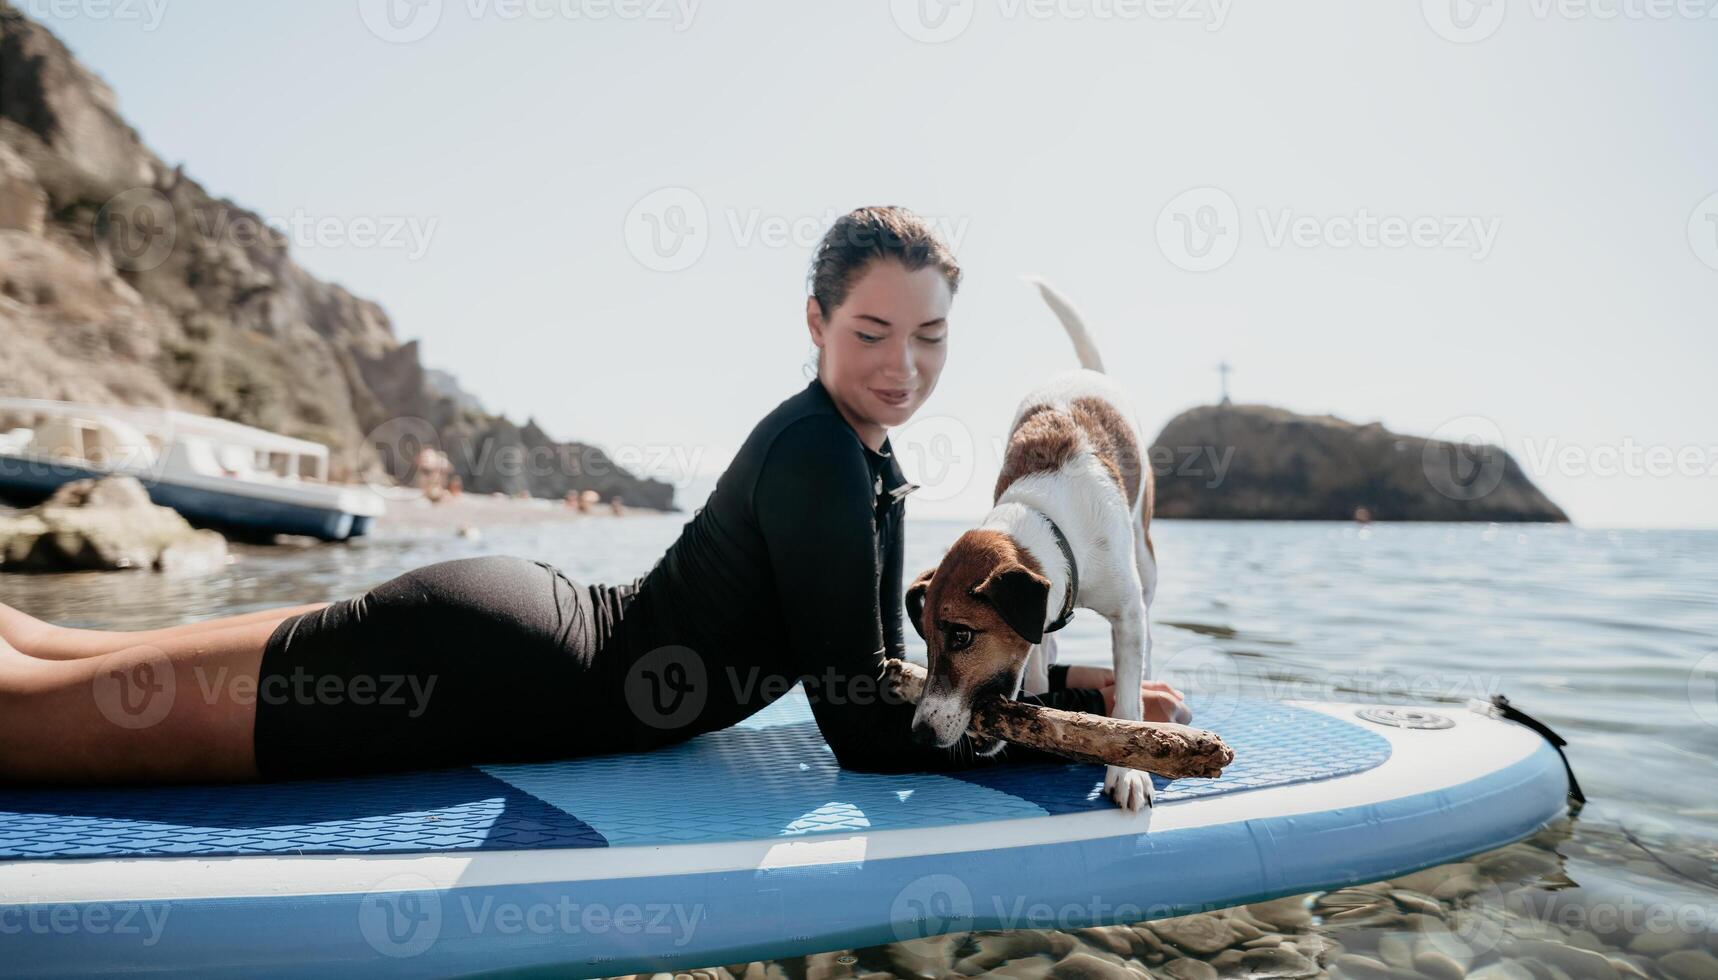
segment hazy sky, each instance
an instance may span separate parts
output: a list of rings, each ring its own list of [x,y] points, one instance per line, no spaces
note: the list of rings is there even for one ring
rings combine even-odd
[[[1094,329],[1111,371],[1133,390],[1149,437],[1179,410],[1216,399],[1218,361],[1231,360],[1233,396],[1424,434],[1494,430],[1545,490],[1585,525],[1718,525],[1718,110],[1718,0],[1234,3],[1223,0],[879,0],[809,3],[804,0],[419,0],[235,3],[230,0],[17,0],[116,88],[122,111],[157,152],[221,194],[293,227],[301,263],[386,306],[399,332],[496,410],[536,417],[552,435],[598,442],[673,480],[683,464],[718,471],[762,414],[805,384],[804,276],[811,246],[833,216],[859,204],[902,203],[940,222],[968,276],[953,309],[950,364],[910,440],[898,432],[919,513],[980,514],[987,507],[999,441],[1021,391],[1046,372],[1075,364],[1068,342],[1020,276],[1038,273],[1073,297]]]

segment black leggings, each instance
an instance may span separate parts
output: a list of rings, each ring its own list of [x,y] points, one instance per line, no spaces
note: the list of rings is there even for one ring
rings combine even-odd
[[[614,672],[616,656],[601,658],[631,587],[580,586],[549,564],[505,555],[448,560],[409,571],[354,597],[285,619],[268,639],[259,670],[254,737],[257,765],[266,780],[494,762],[528,761],[632,749],[634,733],[609,716],[621,682]]]

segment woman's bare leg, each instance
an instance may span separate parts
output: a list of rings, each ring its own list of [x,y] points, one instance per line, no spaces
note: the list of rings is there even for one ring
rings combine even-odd
[[[208,632],[265,621],[276,625],[289,616],[322,608],[327,601],[255,612],[159,629],[139,631],[109,631],[60,627],[27,615],[0,602],[0,638],[25,655],[47,660],[67,660],[102,655],[140,646],[155,645]]]
[[[280,619],[264,617],[222,628],[175,636],[102,654],[67,660],[30,657],[0,639],[0,784],[19,781],[67,783],[98,782],[234,781],[258,779],[253,742],[257,677],[265,644]]]

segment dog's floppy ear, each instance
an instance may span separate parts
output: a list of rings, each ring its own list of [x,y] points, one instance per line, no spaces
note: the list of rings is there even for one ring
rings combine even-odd
[[[922,639],[926,639],[922,621],[925,600],[930,582],[937,569],[932,567],[919,574],[906,591],[905,602],[906,610],[913,627]]]
[[[1048,579],[1017,563],[994,570],[974,592],[991,602],[1005,622],[1017,633],[1031,643],[1036,644],[1042,642],[1050,584]]]

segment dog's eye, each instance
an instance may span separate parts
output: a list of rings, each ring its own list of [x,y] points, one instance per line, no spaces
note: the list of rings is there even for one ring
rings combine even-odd
[[[952,651],[964,649],[973,643],[973,634],[971,630],[963,627],[956,627],[948,631],[946,648]]]

